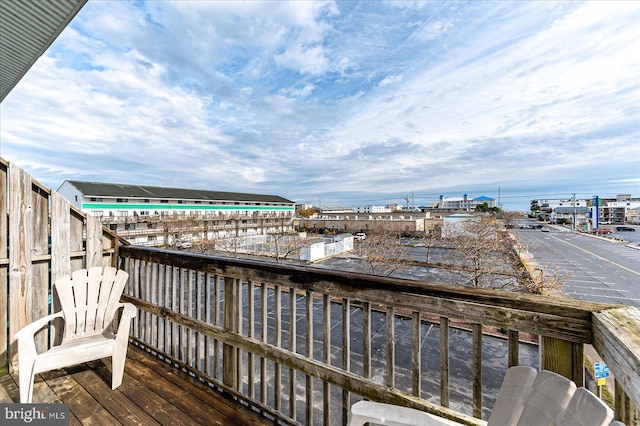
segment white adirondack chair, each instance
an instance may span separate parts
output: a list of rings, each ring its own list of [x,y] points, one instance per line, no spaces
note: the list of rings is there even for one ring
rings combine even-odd
[[[30,403],[32,399],[34,376],[38,373],[112,356],[112,389],[117,388],[122,382],[127,351],[130,322],[138,310],[132,303],[120,303],[119,301],[128,278],[127,272],[110,267],[94,267],[75,271],[72,275],[60,278],[54,284],[62,310],[38,320],[26,326],[15,334],[18,344],[18,361],[20,396],[20,403]],[[37,352],[33,336],[55,318],[62,318],[64,322],[62,342],[43,353]],[[117,310],[122,308],[117,333],[113,332],[113,322]]]
[[[509,367],[490,417],[486,426],[507,426],[625,426],[619,422],[611,422],[615,413],[598,398],[585,388],[576,389],[575,383],[558,374],[544,370],[539,373],[531,367]],[[444,418],[405,407],[364,400],[351,405],[348,426],[360,426],[366,423],[394,426],[448,426],[461,424]],[[485,423],[479,420],[480,425]]]

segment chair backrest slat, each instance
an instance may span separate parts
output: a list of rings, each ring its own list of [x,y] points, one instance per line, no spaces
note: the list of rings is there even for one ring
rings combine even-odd
[[[129,274],[123,271],[118,271],[114,268],[109,267],[104,269],[102,276],[102,283],[100,289],[97,310],[96,327],[102,330],[106,329],[112,322],[114,313],[113,304],[109,304],[111,294],[118,291],[114,286],[116,277],[124,276],[125,282]],[[121,290],[117,295],[116,304],[122,294]]]
[[[67,276],[61,278],[55,282],[54,286],[58,295],[65,318],[65,332],[63,340],[67,340],[101,334],[111,326],[115,313],[115,307],[119,300],[128,277],[126,271],[119,271],[112,267],[93,267],[88,270],[83,269],[73,272],[71,279]]]
[[[523,426],[528,426],[546,424],[551,425],[555,424],[556,418],[563,413],[567,406],[576,389],[575,383],[568,379],[551,371],[543,370],[538,373],[532,390],[529,394],[522,413],[518,421],[518,425]]]

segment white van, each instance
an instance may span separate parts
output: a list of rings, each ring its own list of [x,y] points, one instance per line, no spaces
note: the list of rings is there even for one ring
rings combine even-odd
[[[354,237],[357,240],[366,240],[367,237],[365,233],[359,232],[361,233],[356,233]]]

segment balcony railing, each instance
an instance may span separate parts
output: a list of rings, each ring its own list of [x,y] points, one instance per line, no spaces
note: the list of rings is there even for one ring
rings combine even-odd
[[[272,417],[287,423],[318,424],[344,424],[350,404],[364,398],[413,407],[467,424],[483,424],[487,418],[507,367],[525,364],[556,371],[584,386],[584,344],[592,344],[608,364],[616,378],[616,414],[628,424],[638,424],[636,407],[640,401],[640,314],[635,308],[503,292],[450,287],[445,285],[314,269],[307,267],[232,258],[212,257],[139,247],[121,247],[120,254],[121,266],[131,274],[127,299],[142,309],[131,332],[138,344]],[[535,344],[525,342],[535,336]]]

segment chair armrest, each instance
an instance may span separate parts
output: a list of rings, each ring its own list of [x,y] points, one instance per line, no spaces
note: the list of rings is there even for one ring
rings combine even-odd
[[[119,306],[123,308],[121,319],[127,318],[129,319],[134,318],[137,314],[137,309],[135,305],[131,303],[127,302],[128,303],[120,303]]]
[[[35,334],[53,320],[57,318],[63,318],[63,312],[59,310],[59,312],[45,316],[27,325],[13,335],[18,344],[18,353],[20,354],[20,358],[24,360],[30,360],[28,361],[32,367],[38,354],[36,347],[34,338]]]
[[[132,317],[133,319],[137,314],[137,308],[132,303],[126,302],[128,303],[118,303],[118,309],[123,308],[122,314],[119,321],[117,334],[116,338],[121,335],[126,335],[128,339],[129,332],[129,328]],[[121,339],[125,337],[120,337]]]
[[[28,338],[33,340],[33,337],[37,332],[54,319],[63,317],[63,313],[64,312],[60,311],[53,314],[48,315],[37,320],[27,325],[20,330],[14,334],[14,338],[18,340],[23,340]]]

